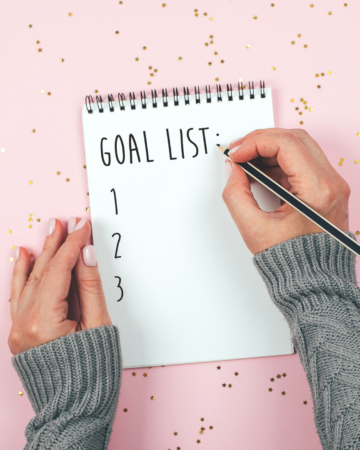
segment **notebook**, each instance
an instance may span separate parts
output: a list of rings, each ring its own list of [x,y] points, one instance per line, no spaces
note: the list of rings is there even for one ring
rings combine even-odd
[[[271,300],[264,282],[252,262],[253,255],[247,248],[222,199],[222,192],[226,182],[223,156],[216,147],[217,143],[226,144],[256,129],[274,127],[271,89],[262,84],[258,90],[253,83],[245,90],[242,84],[234,91],[231,86],[190,90],[190,88],[143,92],[138,95],[108,95],[107,103],[99,96],[87,96],[82,114],[93,240],[109,313],[113,323],[119,327],[124,368],[130,368],[227,360],[290,354],[294,352],[287,323]],[[279,198],[257,182],[250,186],[261,209],[273,212],[280,204]]]

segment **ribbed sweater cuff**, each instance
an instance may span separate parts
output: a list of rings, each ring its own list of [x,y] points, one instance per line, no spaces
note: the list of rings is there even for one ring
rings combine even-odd
[[[12,363],[20,378],[37,415],[32,421],[31,427],[34,431],[41,428],[46,423],[63,415],[75,417],[89,417],[95,414],[98,419],[108,421],[109,417],[115,414],[120,387],[122,370],[119,332],[116,326],[110,325],[78,332],[60,338],[48,343],[28,350],[17,355],[12,358]]]
[[[298,309],[300,302],[302,309],[307,301],[313,303],[306,306],[310,308],[317,307],[314,303],[318,297],[316,295],[309,298],[309,293],[317,294],[322,290],[330,295],[334,293],[333,289],[340,290],[353,289],[357,284],[355,268],[356,255],[325,232],[300,236],[281,243],[263,251],[253,257],[253,262],[262,277],[273,300],[284,314],[288,321],[298,314]],[[346,234],[356,241],[356,235],[348,230]],[[355,298],[351,294],[346,297]],[[298,305],[295,300],[299,300]]]

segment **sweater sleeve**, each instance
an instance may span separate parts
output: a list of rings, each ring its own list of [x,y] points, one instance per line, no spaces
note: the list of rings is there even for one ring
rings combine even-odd
[[[36,415],[29,423],[26,429],[27,450],[42,449],[102,450],[107,449],[117,406],[120,389],[122,370],[122,360],[118,327],[109,325],[75,333],[23,352],[13,357],[12,362],[28,395]]]
[[[293,343],[298,353],[310,385],[314,407],[315,424],[324,450],[360,449],[360,290],[357,284],[355,268],[356,255],[326,233],[322,232],[298,237],[274,246],[254,256],[253,262],[265,282],[272,300],[284,315],[290,328]],[[355,234],[346,232],[352,239],[356,241]]]

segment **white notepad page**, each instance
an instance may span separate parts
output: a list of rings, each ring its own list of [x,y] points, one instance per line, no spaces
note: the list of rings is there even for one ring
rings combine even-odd
[[[240,100],[236,91],[231,102],[223,92],[221,103],[214,92],[211,103],[207,103],[205,94],[201,94],[201,104],[195,104],[195,97],[190,95],[190,105],[185,105],[184,95],[179,96],[179,106],[174,106],[173,97],[168,97],[168,107],[164,107],[160,97],[157,101],[157,108],[153,108],[151,100],[147,99],[147,109],[142,109],[140,100],[135,101],[136,109],[132,110],[128,101],[124,101],[125,111],[121,110],[118,102],[114,102],[114,112],[109,112],[109,103],[103,103],[104,112],[100,113],[96,103],[92,105],[93,114],[89,114],[85,106],[82,110],[93,240],[110,317],[119,328],[124,368],[190,363],[288,354],[293,353],[289,328],[283,316],[272,302],[264,283],[252,261],[253,256],[247,248],[222,199],[222,192],[225,185],[224,157],[216,147],[216,142],[225,145],[253,130],[274,127],[271,88],[265,88],[266,98],[260,98],[260,91],[255,89],[255,99],[250,99],[250,91],[244,90],[244,100]],[[280,205],[280,199],[257,182],[251,187],[262,210],[273,211]],[[169,153],[168,135],[172,149]],[[129,139],[132,148],[130,161]],[[182,152],[180,130],[183,137]],[[117,144],[117,158],[115,152],[115,140]]]

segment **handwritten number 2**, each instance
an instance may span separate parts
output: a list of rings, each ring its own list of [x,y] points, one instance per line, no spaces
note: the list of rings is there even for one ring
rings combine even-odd
[[[121,258],[121,256],[119,255],[117,255],[119,245],[121,238],[121,234],[119,233],[115,233],[111,236],[114,237],[116,235],[118,235],[118,240],[115,253],[115,259],[117,258]]]
[[[121,286],[121,277],[117,276],[114,277],[119,279],[119,282],[117,287],[120,289],[121,293],[120,298],[117,300],[118,302],[122,300],[123,296],[123,290]]]

